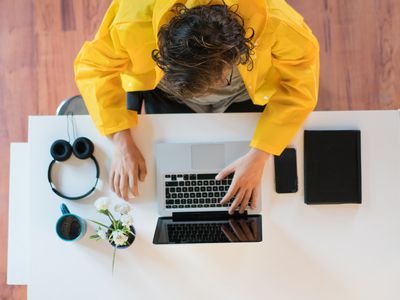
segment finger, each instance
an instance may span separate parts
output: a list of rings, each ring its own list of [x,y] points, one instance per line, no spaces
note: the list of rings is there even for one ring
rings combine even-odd
[[[256,209],[258,200],[260,196],[261,187],[261,183],[260,185],[259,183],[253,191],[251,199],[251,207],[252,209]]]
[[[127,201],[128,199],[128,175],[126,174],[121,176],[120,177],[119,187],[122,198]]]
[[[120,197],[119,183],[120,179],[120,176],[117,172],[114,176],[113,184],[114,190],[115,193]]]
[[[233,180],[227,192],[220,202],[220,204],[224,204],[227,203],[230,199],[234,197],[237,192],[238,188],[238,187],[235,180]]]
[[[230,242],[238,242],[239,240],[228,228],[226,225],[222,225],[221,228],[222,232],[223,232]]]
[[[243,231],[240,227],[237,221],[231,219],[230,221],[229,219],[229,223],[231,227],[234,232],[238,237],[240,241],[246,241],[246,237]]]
[[[133,193],[135,197],[139,196],[138,183],[138,173],[139,171],[137,167],[134,172],[133,185]]]
[[[240,219],[239,222],[240,225],[246,237],[246,240],[249,241],[254,241],[255,239],[255,238],[249,227],[248,223],[244,219]]]
[[[144,160],[144,159],[139,162],[139,177],[140,181],[144,181],[145,178],[147,174],[147,169],[146,164]]]
[[[252,191],[251,190],[247,190],[245,194],[241,203],[241,206],[239,212],[241,214],[243,214],[246,209],[251,197],[252,193]]]
[[[234,170],[234,165],[232,164],[226,167],[226,168],[219,172],[215,178],[217,180],[221,180],[223,179],[230,174],[234,172],[235,168]]]
[[[255,220],[253,220],[250,222],[250,226],[253,234],[255,238],[255,240],[258,236],[258,229],[257,224]]]
[[[229,214],[233,214],[236,209],[240,204],[242,201],[246,191],[242,191],[244,190],[242,188],[236,195],[235,199],[230,207],[229,212]]]
[[[114,185],[114,179],[115,173],[116,172],[112,171],[109,177],[109,184],[113,192],[115,192]]]
[[[134,175],[132,172],[129,176],[128,182],[129,184],[129,190],[131,194],[131,196],[134,196]]]

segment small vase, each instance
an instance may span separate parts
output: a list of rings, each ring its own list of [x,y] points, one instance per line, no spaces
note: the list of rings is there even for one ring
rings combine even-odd
[[[110,244],[118,249],[123,249],[127,248],[132,245],[136,237],[136,232],[134,227],[132,226],[130,226],[130,229],[134,234],[135,235],[129,234],[128,240],[126,245],[116,246],[114,242],[109,240],[108,240]],[[111,234],[111,230],[110,229],[107,233],[107,237],[108,236]],[[113,228],[112,224],[110,227],[111,228]]]

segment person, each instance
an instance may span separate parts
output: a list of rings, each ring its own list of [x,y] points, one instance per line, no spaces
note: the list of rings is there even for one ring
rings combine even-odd
[[[224,203],[235,197],[229,212],[239,209],[242,213],[249,202],[254,208],[260,192],[260,182],[265,165],[272,155],[280,155],[293,138],[317,103],[319,67],[319,43],[301,16],[283,0],[227,0],[223,1],[207,0],[145,0],[139,1],[113,0],[94,39],[85,43],[79,53],[74,64],[76,82],[91,116],[100,133],[107,136],[114,142],[115,148],[110,176],[110,184],[114,192],[127,201],[129,189],[138,197],[138,181],[144,181],[147,173],[145,160],[129,129],[137,124],[137,112],[126,110],[126,92],[143,92],[146,113],[219,112],[247,110],[252,111],[262,111],[251,142],[249,152],[222,170],[215,179],[219,180],[234,172],[231,186],[221,201]]]

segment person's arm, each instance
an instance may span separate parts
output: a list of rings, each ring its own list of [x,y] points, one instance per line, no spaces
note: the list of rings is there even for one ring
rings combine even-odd
[[[222,204],[226,203],[236,195],[235,200],[228,212],[232,213],[241,205],[240,212],[243,212],[250,200],[253,208],[260,191],[260,182],[265,164],[272,155],[280,155],[296,134],[309,114],[316,107],[318,92],[319,62],[319,49],[318,42],[305,25],[288,24],[282,21],[275,31],[276,41],[272,49],[272,62],[275,74],[279,80],[279,85],[275,93],[269,97],[267,105],[258,122],[251,144],[252,149],[247,154],[230,165],[220,172],[217,178],[221,179],[235,171],[231,186],[222,200]]]
[[[125,71],[130,59],[127,53],[120,43],[118,33],[113,24],[114,19],[118,9],[119,1],[114,0],[110,6],[95,37],[92,41],[85,42],[74,62],[75,78],[77,85],[91,117],[98,131],[103,135],[108,135],[131,127],[137,123],[137,113],[134,111],[128,111],[126,107],[126,93],[123,89],[120,74]]]
[[[276,41],[272,49],[272,64],[274,68],[274,73],[278,78],[279,83],[274,94],[269,97],[266,107],[259,120],[251,144],[252,147],[256,148],[275,155],[280,155],[296,134],[308,116],[314,109],[317,103],[319,79],[319,47],[318,42],[309,30],[305,26],[299,26],[293,23],[289,25],[282,20],[276,30]],[[262,93],[257,96],[263,97]]]
[[[114,154],[109,177],[111,189],[121,198],[128,200],[128,189],[132,191],[134,196],[138,196],[138,179],[143,181],[146,175],[146,165],[143,157],[139,149],[136,145],[130,133],[130,128],[137,123],[137,113],[133,111],[128,111],[126,107],[126,94],[122,86],[120,75],[126,68],[129,63],[130,58],[120,43],[118,33],[112,24],[119,8],[119,0],[114,0],[111,4],[94,39],[84,44],[77,57],[74,64],[76,82],[91,117],[99,132],[103,135],[107,135],[112,141],[114,145]]]

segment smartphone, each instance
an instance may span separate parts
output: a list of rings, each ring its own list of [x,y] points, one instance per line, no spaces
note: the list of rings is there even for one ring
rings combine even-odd
[[[274,156],[275,176],[275,189],[277,193],[296,193],[298,190],[297,165],[296,154],[296,149],[292,148],[286,148],[280,156]]]

